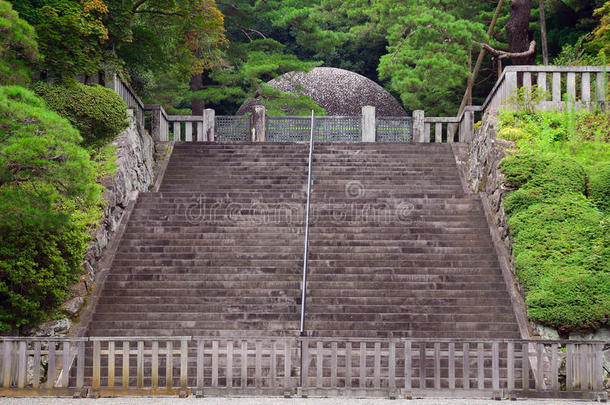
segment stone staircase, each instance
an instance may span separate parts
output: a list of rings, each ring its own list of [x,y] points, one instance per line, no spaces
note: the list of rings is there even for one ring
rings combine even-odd
[[[306,326],[308,336],[348,337],[519,338],[518,329],[478,197],[463,193],[450,144],[336,144],[317,144],[314,152]],[[91,336],[298,336],[299,327],[308,144],[248,143],[244,144],[178,143],[175,147],[159,192],[141,194],[129,221],[88,331]]]
[[[305,205],[308,145],[258,144],[233,145],[211,144],[176,144],[159,193],[141,193],[129,222],[103,291],[90,328],[91,336],[155,336],[214,335],[277,336],[297,334],[299,326],[300,284],[303,249],[303,219],[299,216],[281,216],[284,208],[303,210]]]
[[[451,145],[440,144],[317,144],[313,173],[312,212],[316,214],[311,228],[306,329],[314,336],[448,338],[519,338],[519,331],[492,244],[486,220],[479,199],[463,192]]]

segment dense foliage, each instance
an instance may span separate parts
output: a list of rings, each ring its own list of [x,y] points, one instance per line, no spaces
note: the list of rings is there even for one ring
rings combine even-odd
[[[49,108],[68,120],[82,134],[84,146],[100,146],[112,139],[128,126],[125,102],[112,90],[97,85],[89,86],[76,82],[57,84],[39,82],[32,88],[44,100]]]
[[[610,320],[610,221],[608,206],[610,187],[610,145],[608,141],[608,113],[542,112],[526,112],[522,110],[518,112],[502,112],[502,127],[498,136],[514,141],[516,145],[514,154],[502,160],[501,169],[506,177],[506,183],[515,189],[505,198],[504,207],[508,216],[517,276],[526,293],[526,300],[530,319],[565,331],[606,326]]]
[[[37,31],[43,62],[38,66],[41,72],[63,79],[95,72],[104,67],[120,70],[146,102],[160,103],[173,112],[187,113],[207,105],[216,109],[219,114],[233,114],[246,98],[259,96],[275,111],[300,111],[312,101],[297,98],[294,102],[302,107],[276,108],[276,94],[266,98],[262,83],[291,69],[306,70],[318,65],[337,67],[354,71],[381,83],[401,101],[407,110],[424,108],[428,115],[453,115],[462,97],[470,70],[483,41],[499,49],[507,49],[508,40],[506,27],[510,12],[509,2],[505,2],[494,29],[487,32],[498,2],[463,2],[455,0],[237,0],[232,2],[208,0],[12,0],[13,6]],[[600,63],[601,52],[610,48],[608,25],[610,2],[602,0],[545,0],[549,52],[555,63],[573,64]],[[474,90],[474,103],[480,103],[496,80],[494,61],[487,55]],[[540,43],[538,2],[533,2],[528,36]],[[291,101],[284,96],[281,106]]]
[[[67,297],[67,286],[79,277],[84,250],[89,237],[87,231],[97,220],[101,212],[101,187],[95,183],[95,171],[87,151],[79,145],[81,137],[66,119],[47,109],[43,101],[31,92],[19,87],[0,87],[0,238],[3,242],[0,248],[0,330],[9,329],[39,322]]]
[[[0,0],[0,85],[19,84],[24,84],[29,82],[31,73],[30,64],[38,60],[39,57],[35,31],[26,21],[22,20],[14,10],[9,2]]]

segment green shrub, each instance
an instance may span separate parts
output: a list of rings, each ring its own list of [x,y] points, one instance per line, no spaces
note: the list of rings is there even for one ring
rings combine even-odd
[[[504,200],[513,247],[514,261],[518,279],[526,291],[526,302],[530,319],[565,331],[595,328],[608,325],[610,317],[610,229],[608,211],[610,203],[610,124],[610,114],[599,112],[575,112],[572,104],[567,111],[504,111],[500,113],[501,125],[500,135],[515,142],[514,155],[503,159],[500,165],[508,187],[515,188]]]
[[[500,167],[506,177],[506,183],[519,189],[511,193],[505,200],[504,208],[509,215],[527,208],[531,205],[549,200],[558,196],[571,193],[584,194],[586,185],[586,176],[583,168],[573,159],[555,155],[544,156],[530,154],[526,155],[517,155],[505,158],[501,163]]]
[[[607,324],[610,313],[610,247],[607,224],[604,218],[584,196],[575,194],[557,197],[553,201],[533,205],[509,218],[509,224],[512,237],[517,275],[527,294],[526,299],[530,319],[548,325],[565,330],[595,328]]]
[[[505,183],[512,187],[519,188],[529,181],[532,177],[543,171],[547,166],[547,161],[541,156],[534,154],[524,154],[522,155],[508,156],[502,160],[499,167],[505,176]]]
[[[509,141],[516,142],[520,141],[526,137],[526,134],[522,129],[510,127],[506,127],[501,129],[498,133],[498,137]]]
[[[45,100],[49,108],[68,119],[73,126],[78,129],[84,141],[84,146],[98,146],[106,143],[115,137],[126,128],[128,124],[127,119],[126,106],[122,99],[113,91],[98,85],[89,86],[76,82],[57,84],[39,82],[34,87],[34,91]]]
[[[591,168],[589,179],[589,195],[592,201],[594,201],[599,208],[607,213],[610,213],[610,162],[606,162],[597,165]]]
[[[31,73],[30,65],[34,62],[38,61],[39,57],[35,29],[24,20],[20,18],[17,12],[13,10],[11,3],[4,0],[0,0],[0,84],[6,85],[11,84],[29,84]]]
[[[79,145],[81,138],[67,120],[47,109],[44,102],[26,89],[14,87],[0,87],[0,241],[0,330],[9,330],[40,322],[66,298],[68,285],[77,279],[81,271],[81,264],[89,235],[86,230],[101,216],[101,187],[95,183],[96,174],[87,151]]]

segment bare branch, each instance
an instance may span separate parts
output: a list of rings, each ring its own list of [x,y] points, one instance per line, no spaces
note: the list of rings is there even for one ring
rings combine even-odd
[[[263,39],[267,39],[267,37],[261,32],[257,30],[253,29],[248,29],[249,31],[254,32],[260,35]]]
[[[493,48],[489,45],[485,43],[480,44],[486,51],[497,58],[502,59],[511,58],[517,58],[526,57],[531,55],[535,53],[536,45],[536,41],[531,41],[528,51],[516,53],[511,53],[506,51],[498,50]]]
[[[250,36],[244,29],[240,29],[243,34],[247,37],[250,42],[252,42],[252,38]]]

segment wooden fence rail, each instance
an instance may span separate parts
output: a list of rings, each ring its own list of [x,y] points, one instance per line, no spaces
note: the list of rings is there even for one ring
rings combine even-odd
[[[493,397],[522,396],[580,397],[595,398],[601,394],[603,379],[602,359],[604,346],[610,342],[592,341],[574,341],[443,339],[390,339],[195,337],[96,337],[73,339],[0,338],[0,369],[2,377],[0,395],[68,395],[88,389],[93,395],[172,394],[188,395],[192,391],[199,395],[344,395],[405,397],[443,393]]]

